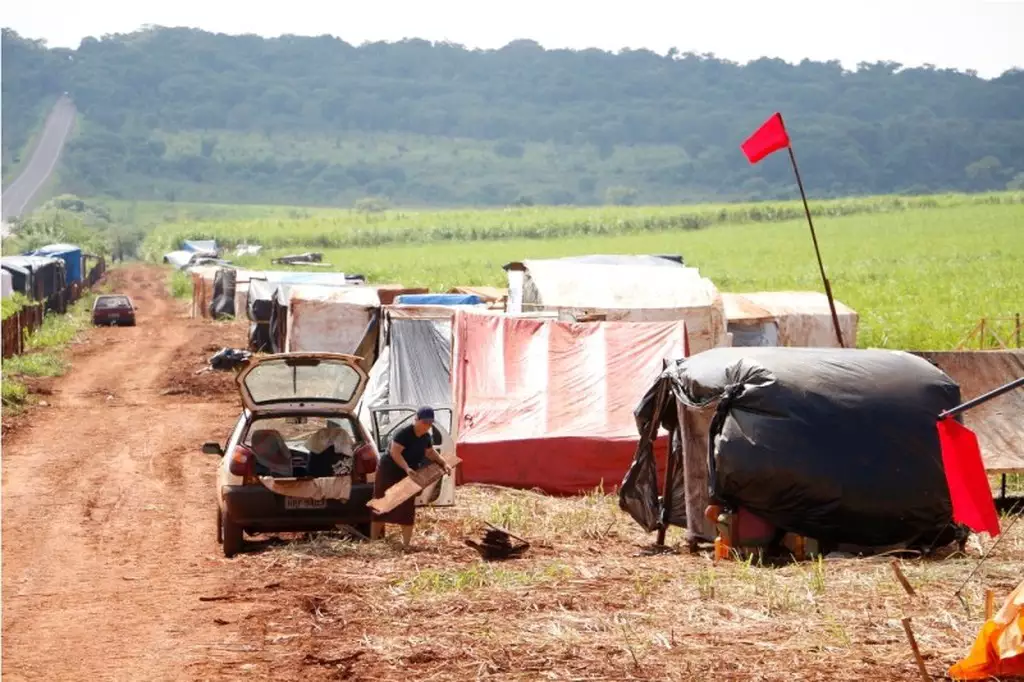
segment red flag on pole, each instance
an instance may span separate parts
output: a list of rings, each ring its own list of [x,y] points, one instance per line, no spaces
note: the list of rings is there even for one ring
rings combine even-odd
[[[780,113],[775,113],[754,133],[740,146],[751,164],[755,164],[767,156],[790,145],[790,140]]]
[[[969,429],[948,416],[938,421],[938,428],[942,459],[953,508],[954,521],[964,524],[976,532],[988,532],[993,538],[1000,533],[998,516],[982,459],[976,435]]]

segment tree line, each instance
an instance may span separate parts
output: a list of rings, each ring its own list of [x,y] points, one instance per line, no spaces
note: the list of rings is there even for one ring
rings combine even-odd
[[[76,193],[146,198],[346,204],[373,194],[404,204],[619,203],[781,198],[793,195],[793,179],[785,159],[773,158],[750,168],[738,146],[773,110],[784,112],[810,193],[817,196],[993,190],[1024,185],[1024,72],[1014,69],[988,81],[971,72],[877,62],[846,71],[837,61],[789,63],[766,57],[743,65],[707,54],[650,51],[550,50],[524,39],[492,51],[418,40],[352,46],[339,38],[231,36],[190,29],[146,28],[135,33],[86,38],[76,50],[52,49],[3,29],[3,158],[5,178],[52,97],[68,90],[83,118],[65,159],[64,188]]]

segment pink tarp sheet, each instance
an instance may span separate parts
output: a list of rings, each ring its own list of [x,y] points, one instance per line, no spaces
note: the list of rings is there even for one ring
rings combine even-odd
[[[552,494],[579,494],[601,486],[608,492],[618,487],[633,458],[639,437],[632,410],[663,369],[665,360],[682,357],[689,352],[684,321],[626,323],[622,322],[572,323],[458,311],[454,317],[452,377],[461,483],[485,483],[520,488],[536,488]],[[662,435],[655,447],[659,463],[664,463],[668,437]]]

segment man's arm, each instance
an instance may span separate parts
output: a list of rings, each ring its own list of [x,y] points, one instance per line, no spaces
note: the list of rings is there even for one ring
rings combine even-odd
[[[432,447],[426,450],[426,454],[427,458],[441,466],[443,470],[446,474],[451,474],[451,468],[449,466],[435,449]]]
[[[401,469],[407,473],[405,474],[411,474],[412,470],[405,460],[402,454],[404,450],[404,446],[396,442],[392,442],[390,450],[390,454],[392,458],[399,467]]]

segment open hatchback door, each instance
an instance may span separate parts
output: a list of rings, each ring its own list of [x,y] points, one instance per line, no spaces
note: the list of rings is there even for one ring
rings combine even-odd
[[[240,372],[237,378],[243,404],[255,416],[271,416],[275,414],[299,415],[303,413],[320,414],[327,412],[352,413],[366,386],[368,374],[359,366],[360,358],[350,355],[330,353],[289,353],[254,358],[250,365]]]
[[[418,406],[410,405],[388,405],[371,408],[373,438],[381,456],[387,452],[393,435],[400,429],[414,422]],[[455,476],[446,474],[438,481],[425,488],[415,499],[416,506],[453,506],[455,502]],[[448,408],[435,408],[435,419],[431,432],[433,447],[439,454],[446,455],[455,453],[455,444],[450,434],[452,425],[452,410]]]

